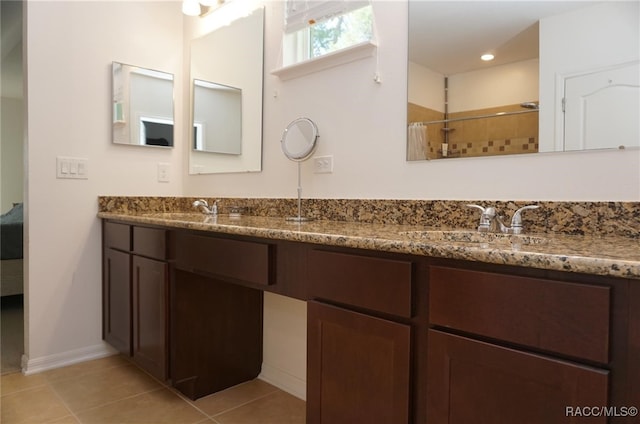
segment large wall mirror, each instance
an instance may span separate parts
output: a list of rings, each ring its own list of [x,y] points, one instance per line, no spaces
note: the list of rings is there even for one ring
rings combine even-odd
[[[174,147],[174,113],[173,90],[173,75],[168,73],[115,62],[112,65],[113,112],[112,117],[112,143],[144,146],[167,147]]]
[[[226,173],[233,172],[256,172],[261,170],[262,156],[263,59],[264,9],[262,7],[193,41],[191,45],[191,66],[192,122],[190,158],[190,174]]]
[[[409,34],[407,160],[416,160],[615,148],[631,148],[640,146],[640,14],[639,1],[437,1],[409,0]],[[493,54],[493,61],[480,60],[483,54]]]

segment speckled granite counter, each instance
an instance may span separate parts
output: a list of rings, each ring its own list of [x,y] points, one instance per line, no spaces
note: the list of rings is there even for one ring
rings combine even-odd
[[[640,279],[640,242],[637,238],[617,236],[549,234],[540,234],[541,243],[531,243],[448,241],[422,237],[414,232],[432,228],[422,225],[375,223],[320,220],[303,223],[293,223],[279,217],[245,215],[240,218],[232,218],[224,214],[212,217],[190,212],[156,212],[102,208],[97,217],[108,219],[178,228],[301,242],[439,257],[536,268],[636,279]],[[473,230],[471,221],[465,228]],[[433,230],[444,230],[440,227]]]

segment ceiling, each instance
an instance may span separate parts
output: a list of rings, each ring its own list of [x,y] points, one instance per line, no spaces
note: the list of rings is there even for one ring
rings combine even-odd
[[[562,1],[529,1],[525,0],[497,1],[453,1],[409,0],[409,60],[445,75],[450,75],[491,66],[538,58],[538,21],[542,18],[562,13],[599,2],[574,0]],[[483,62],[479,59],[481,55],[488,52],[495,54],[495,60],[491,62]]]
[[[538,21],[542,18],[565,12],[599,2],[577,0],[555,1],[537,0],[456,1],[409,0],[409,60],[445,75],[449,75],[490,66],[538,58]],[[22,1],[8,1],[1,2],[1,29],[2,97],[22,98]],[[495,61],[486,63],[479,60],[479,55],[490,51],[496,55]]]
[[[2,0],[0,14],[1,18],[0,27],[1,32],[0,36],[1,70],[1,93],[2,97],[16,98],[22,98],[23,94],[22,63],[22,1],[10,1]]]

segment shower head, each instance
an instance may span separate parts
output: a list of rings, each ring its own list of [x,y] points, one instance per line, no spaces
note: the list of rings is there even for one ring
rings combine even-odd
[[[531,109],[539,109],[539,104],[538,104],[534,102],[523,102],[525,103],[521,103],[520,105],[522,108]]]

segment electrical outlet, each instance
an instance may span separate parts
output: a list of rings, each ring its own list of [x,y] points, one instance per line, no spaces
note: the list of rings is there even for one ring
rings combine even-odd
[[[314,173],[333,173],[333,155],[328,156],[319,156],[314,158]]]
[[[157,176],[158,182],[169,182],[170,180],[170,164],[168,163],[158,163],[157,172]]]

